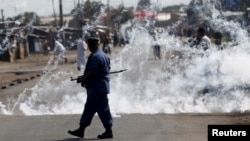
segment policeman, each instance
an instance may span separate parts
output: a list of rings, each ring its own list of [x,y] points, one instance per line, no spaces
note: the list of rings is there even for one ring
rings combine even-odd
[[[81,137],[79,138],[84,138],[84,132],[85,128],[91,124],[92,119],[96,112],[97,112],[105,129],[106,129],[104,133],[97,136],[100,139],[113,138],[112,128],[113,122],[113,120],[110,111],[108,100],[108,95],[110,91],[109,80],[110,82],[110,61],[107,55],[98,47],[99,45],[99,39],[97,38],[92,38],[90,37],[87,41],[88,46],[91,53],[89,57],[88,58],[81,84],[82,86],[86,88],[87,92],[87,99],[85,105],[85,107],[80,120],[80,124],[79,128],[73,131],[69,130],[68,133],[74,136]]]

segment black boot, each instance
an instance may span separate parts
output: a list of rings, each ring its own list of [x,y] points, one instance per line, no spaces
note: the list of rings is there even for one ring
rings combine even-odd
[[[84,132],[85,128],[81,126],[79,128],[73,131],[69,130],[68,133],[71,135],[76,136],[82,138],[84,138]]]
[[[104,139],[113,138],[113,136],[112,129],[106,129],[106,131],[102,134],[97,136],[98,139]]]

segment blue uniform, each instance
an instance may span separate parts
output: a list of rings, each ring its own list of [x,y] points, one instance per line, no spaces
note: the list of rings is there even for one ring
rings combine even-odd
[[[109,94],[110,90],[109,82],[110,80],[110,72],[109,74],[110,68],[110,61],[108,57],[104,52],[99,49],[98,49],[90,55],[88,59],[84,73],[85,76],[89,71],[94,71],[95,75],[86,81],[85,85],[87,92],[87,99],[83,113],[80,121],[80,125],[86,127],[90,125],[93,117],[96,112],[97,112],[103,124],[103,125],[106,129],[112,127],[113,121],[110,111],[107,94]]]
[[[88,59],[84,73],[85,76],[91,70],[95,72],[95,75],[89,80],[85,83],[85,86],[87,90],[87,94],[90,95],[99,94],[97,93],[107,94],[110,92],[110,88],[109,84],[110,78],[109,74],[110,68],[110,61],[106,54],[102,51],[99,48],[98,50],[92,53]]]

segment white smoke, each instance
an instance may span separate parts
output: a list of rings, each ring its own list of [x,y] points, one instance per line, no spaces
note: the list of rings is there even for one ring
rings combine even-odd
[[[219,31],[228,31],[233,38],[233,43],[226,43],[224,50],[219,50],[213,45],[211,50],[206,53],[189,47],[182,39],[170,35],[166,32],[158,35],[161,46],[162,56],[162,60],[155,60],[152,54],[151,42],[152,38],[144,28],[136,26],[129,31],[130,43],[123,48],[119,54],[112,56],[111,66],[112,70],[117,70],[123,68],[129,69],[128,71],[111,75],[111,93],[109,94],[111,111],[113,114],[126,113],[130,114],[133,113],[152,114],[161,113],[187,113],[242,112],[250,110],[250,97],[249,92],[250,72],[249,61],[250,57],[249,50],[250,42],[246,32],[239,24],[231,21],[227,21],[215,18],[211,21],[211,25],[216,25]],[[34,87],[23,92],[12,108],[7,108],[4,104],[0,103],[0,111],[4,114],[8,113],[15,114],[17,110],[26,115],[61,114],[80,114],[83,109],[86,97],[86,92],[79,84],[73,83],[68,79],[72,76],[76,74],[74,68],[69,72],[62,71],[43,76],[41,80]]]

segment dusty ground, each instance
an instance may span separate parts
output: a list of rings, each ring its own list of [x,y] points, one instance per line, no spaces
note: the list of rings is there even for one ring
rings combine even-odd
[[[52,55],[52,53],[46,55],[38,53],[36,54],[30,54],[30,55],[23,59],[17,59],[16,62],[12,63],[8,62],[4,62],[0,61],[0,88],[4,89],[16,84],[21,83],[22,83],[31,79],[35,79],[33,78],[38,77],[43,73],[43,70],[46,66]],[[64,54],[68,57],[68,61],[67,63],[63,62],[61,62],[61,65],[64,65],[70,63],[75,63],[76,61],[76,50],[71,50],[73,51],[68,51]]]
[[[6,89],[17,84],[19,84],[41,76],[43,72],[50,60],[53,55],[53,52],[51,52],[47,55],[42,54],[44,53],[35,53],[31,54],[25,58],[23,59],[18,59],[13,63],[0,61],[0,89]],[[63,62],[60,63],[60,65],[65,65],[72,64],[76,63],[76,50],[68,50],[65,52],[65,56],[69,59],[67,63]],[[112,54],[115,54],[119,52],[122,48],[123,47],[117,47],[112,49]],[[87,53],[87,56],[91,53],[87,50],[86,55]]]

